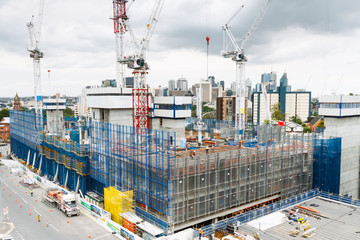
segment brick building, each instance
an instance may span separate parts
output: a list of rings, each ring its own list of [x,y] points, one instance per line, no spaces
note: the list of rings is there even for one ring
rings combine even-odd
[[[10,122],[9,117],[4,117],[0,122],[0,142],[9,142],[10,136]]]

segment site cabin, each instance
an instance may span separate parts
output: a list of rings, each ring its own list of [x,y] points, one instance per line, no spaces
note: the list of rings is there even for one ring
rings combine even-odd
[[[76,203],[76,198],[75,194],[65,194],[64,192],[57,190],[47,190],[43,198],[43,202],[55,208],[56,207],[63,212],[69,217],[73,216],[74,215],[80,215],[80,211]]]

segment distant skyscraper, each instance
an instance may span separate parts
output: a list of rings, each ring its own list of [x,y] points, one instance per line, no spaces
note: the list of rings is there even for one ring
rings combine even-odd
[[[266,73],[262,74],[261,78],[261,82],[264,83],[268,83],[266,88],[268,92],[276,92],[277,90],[277,82],[276,78],[277,78],[276,72],[272,72],[270,73]]]
[[[236,82],[232,82],[231,85],[231,90],[236,91]]]
[[[188,83],[187,79],[183,78],[179,78],[177,81],[177,89],[180,90],[188,90]]]
[[[209,76],[208,79],[210,83],[212,86],[213,87],[217,87],[217,85],[215,81],[215,77],[213,76]]]
[[[224,81],[220,81],[220,84],[222,87],[223,92],[225,89],[225,82]]]
[[[257,83],[255,86],[255,92],[262,92],[262,87],[261,83]]]
[[[175,80],[169,80],[168,83],[168,90],[170,91],[175,90],[176,86],[175,85]]]
[[[252,83],[250,79],[248,77],[245,82],[245,96],[249,99],[251,99],[252,91]]]

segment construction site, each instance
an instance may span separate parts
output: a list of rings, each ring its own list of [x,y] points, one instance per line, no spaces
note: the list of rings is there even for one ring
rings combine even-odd
[[[152,239],[177,233],[190,228],[203,230],[204,236],[211,236],[217,231],[237,222],[242,223],[318,195],[314,187],[333,189],[330,179],[323,180],[321,173],[329,163],[326,158],[330,155],[340,162],[340,148],[336,148],[339,139],[325,139],[321,136],[310,133],[286,132],[286,127],[271,120],[270,107],[265,103],[267,122],[257,126],[247,122],[244,91],[245,45],[258,26],[270,2],[267,0],[240,44],[230,31],[229,21],[223,28],[226,38],[222,55],[233,60],[236,65],[236,102],[235,121],[202,119],[202,87],[198,88],[196,98],[172,96],[153,96],[145,78],[149,69],[146,56],[151,36],[165,1],[156,0],[142,42],[138,41],[131,35],[136,51],[127,57],[124,52],[124,37],[128,35],[129,29],[127,12],[128,0],[113,0],[113,12],[114,30],[116,42],[116,80],[113,85],[105,83],[100,87],[91,87],[86,90],[84,114],[77,118],[65,118],[63,113],[66,103],[64,99],[42,99],[37,89],[40,80],[39,67],[43,54],[37,45],[30,48],[34,64],[35,93],[36,105],[34,112],[12,110],[10,114],[11,139],[11,154],[35,174],[77,194],[111,215],[111,220],[123,229],[132,233],[121,232],[121,236],[131,239]],[[127,85],[125,78],[125,67],[132,70],[134,82],[132,88]],[[191,106],[195,102],[197,106],[197,118],[191,118]],[[34,24],[28,23],[29,31],[34,31]],[[329,178],[332,172],[325,170]],[[138,238],[130,238],[134,233]],[[196,230],[193,237],[199,236]]]
[[[244,146],[227,145],[231,138],[218,135],[213,139],[204,139],[201,147],[187,150],[176,146],[176,133],[153,130],[140,131],[132,127],[91,121],[89,128],[89,144],[82,144],[62,139],[56,136],[43,133],[44,126],[39,123],[35,128],[35,117],[34,113],[13,111],[11,115],[12,123],[12,152],[24,160],[24,164],[64,187],[75,192],[95,192],[104,197],[104,188],[111,186],[122,192],[133,191],[132,207],[138,216],[170,233],[178,231],[195,225],[202,226],[242,212],[245,204],[254,203],[258,206],[312,190],[313,168],[313,134],[287,134],[282,127],[262,126],[258,128],[258,135],[264,141],[254,144],[255,140],[244,142]]]

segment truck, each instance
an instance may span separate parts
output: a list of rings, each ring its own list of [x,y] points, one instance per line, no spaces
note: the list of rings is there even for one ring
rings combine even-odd
[[[80,211],[76,203],[76,198],[75,194],[71,193],[66,194],[62,191],[56,190],[47,190],[44,195],[43,198],[43,202],[51,207],[56,207],[63,212],[69,217],[76,215],[80,215]]]

